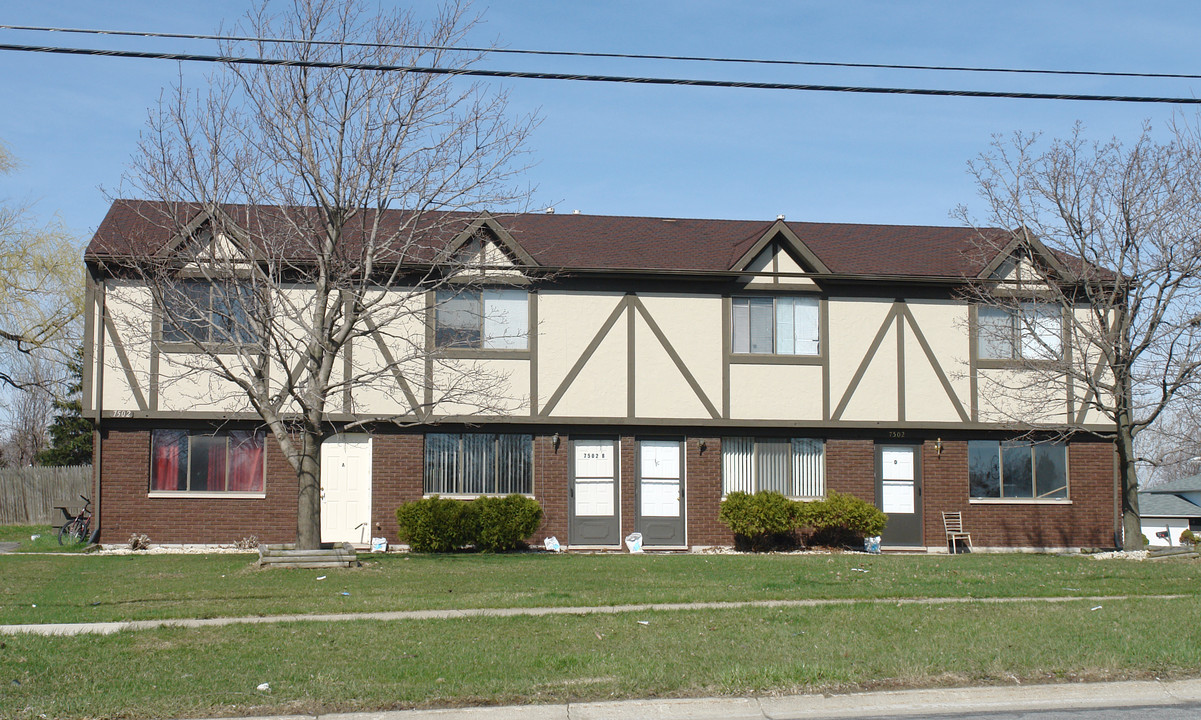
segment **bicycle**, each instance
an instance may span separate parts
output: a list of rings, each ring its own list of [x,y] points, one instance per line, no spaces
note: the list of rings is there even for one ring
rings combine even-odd
[[[60,528],[57,536],[59,545],[65,545],[67,539],[72,543],[78,543],[89,539],[91,531],[92,506],[90,498],[80,495],[85,504],[83,510],[77,515],[71,515],[65,507],[60,508],[65,518],[65,522]]]

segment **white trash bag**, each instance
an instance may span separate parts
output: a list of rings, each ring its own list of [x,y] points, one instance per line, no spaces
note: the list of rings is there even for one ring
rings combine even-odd
[[[550,536],[544,539],[544,547],[547,552],[561,552],[562,549],[560,543],[555,536]]]
[[[630,553],[642,553],[643,551],[642,546],[643,538],[641,533],[635,532],[625,537],[625,541]]]

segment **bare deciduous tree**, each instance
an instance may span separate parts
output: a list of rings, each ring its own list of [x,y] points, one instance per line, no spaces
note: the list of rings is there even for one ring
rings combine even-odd
[[[114,272],[132,274],[149,290],[156,315],[144,314],[141,328],[165,349],[159,387],[193,410],[235,404],[259,416],[299,479],[297,546],[310,549],[320,543],[320,444],[332,434],[382,420],[411,424],[439,416],[508,412],[522,399],[505,396],[505,378],[445,351],[427,337],[430,301],[471,314],[472,289],[489,277],[493,258],[477,239],[452,248],[451,244],[485,208],[503,211],[517,208],[526,194],[517,184],[518,160],[533,120],[507,118],[505,96],[450,77],[406,72],[294,66],[228,65],[200,92],[180,87],[153,114],[128,182],[138,194],[161,202],[143,206],[146,217],[180,242],[172,250],[130,259]],[[296,0],[280,8],[266,2],[233,33],[290,42],[229,43],[226,52],[300,61],[457,68],[478,58],[442,49],[458,42],[473,23],[463,6],[452,3],[424,26],[405,12],[374,11],[375,5],[358,0]],[[392,416],[358,408],[360,392],[374,388],[399,398]]]
[[[1071,434],[1090,416],[1112,424],[1121,482],[1124,548],[1140,550],[1135,440],[1198,382],[1201,365],[1201,160],[1197,138],[1177,127],[1166,142],[1155,141],[1148,126],[1133,143],[1088,141],[1079,126],[1069,137],[1043,144],[1038,135],[1016,134],[1009,142],[999,139],[969,167],[991,212],[990,224],[1013,230],[983,243],[988,257],[1012,250],[1017,258],[977,284],[972,293],[981,310],[978,330],[982,349],[995,350],[1013,369],[979,391],[991,400],[995,414],[1025,428],[1052,429]]]

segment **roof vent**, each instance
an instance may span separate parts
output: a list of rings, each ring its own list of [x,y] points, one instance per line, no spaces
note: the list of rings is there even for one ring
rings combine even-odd
[[[554,214],[555,212],[555,208],[553,207],[548,207],[544,210],[545,214]]]
[[[777,215],[777,221],[781,221],[785,220],[785,214],[782,213]]]

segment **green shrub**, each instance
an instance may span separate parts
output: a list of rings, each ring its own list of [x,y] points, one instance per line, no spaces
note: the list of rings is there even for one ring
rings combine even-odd
[[[719,519],[731,529],[735,536],[736,544],[757,551],[788,544],[793,541],[789,536],[797,527],[798,504],[788,499],[778,492],[761,491],[753,495],[738,491],[729,493],[721,505]]]
[[[880,509],[852,495],[830,491],[826,499],[809,504],[801,525],[812,529],[810,541],[815,544],[856,546],[864,537],[879,536],[883,531],[887,522],[887,517]]]
[[[1145,534],[1141,534],[1140,536],[1141,538],[1143,547],[1147,547],[1151,544],[1148,538]]]
[[[502,552],[516,548],[537,531],[544,513],[536,500],[520,494],[512,494],[505,497],[482,497],[469,503],[477,510],[476,534],[472,542],[478,550],[484,552]]]
[[[542,509],[536,500],[517,494],[504,497],[483,497],[470,501],[442,498],[435,496],[404,504],[396,512],[400,539],[416,552],[451,552],[472,546],[483,552],[498,552],[514,549],[537,530],[542,518]]]
[[[396,511],[400,539],[416,552],[450,552],[470,545],[476,534],[478,512],[468,502],[434,496],[404,504]]]
[[[1180,534],[1179,541],[1181,545],[1197,545],[1201,538],[1190,529],[1186,529]]]

